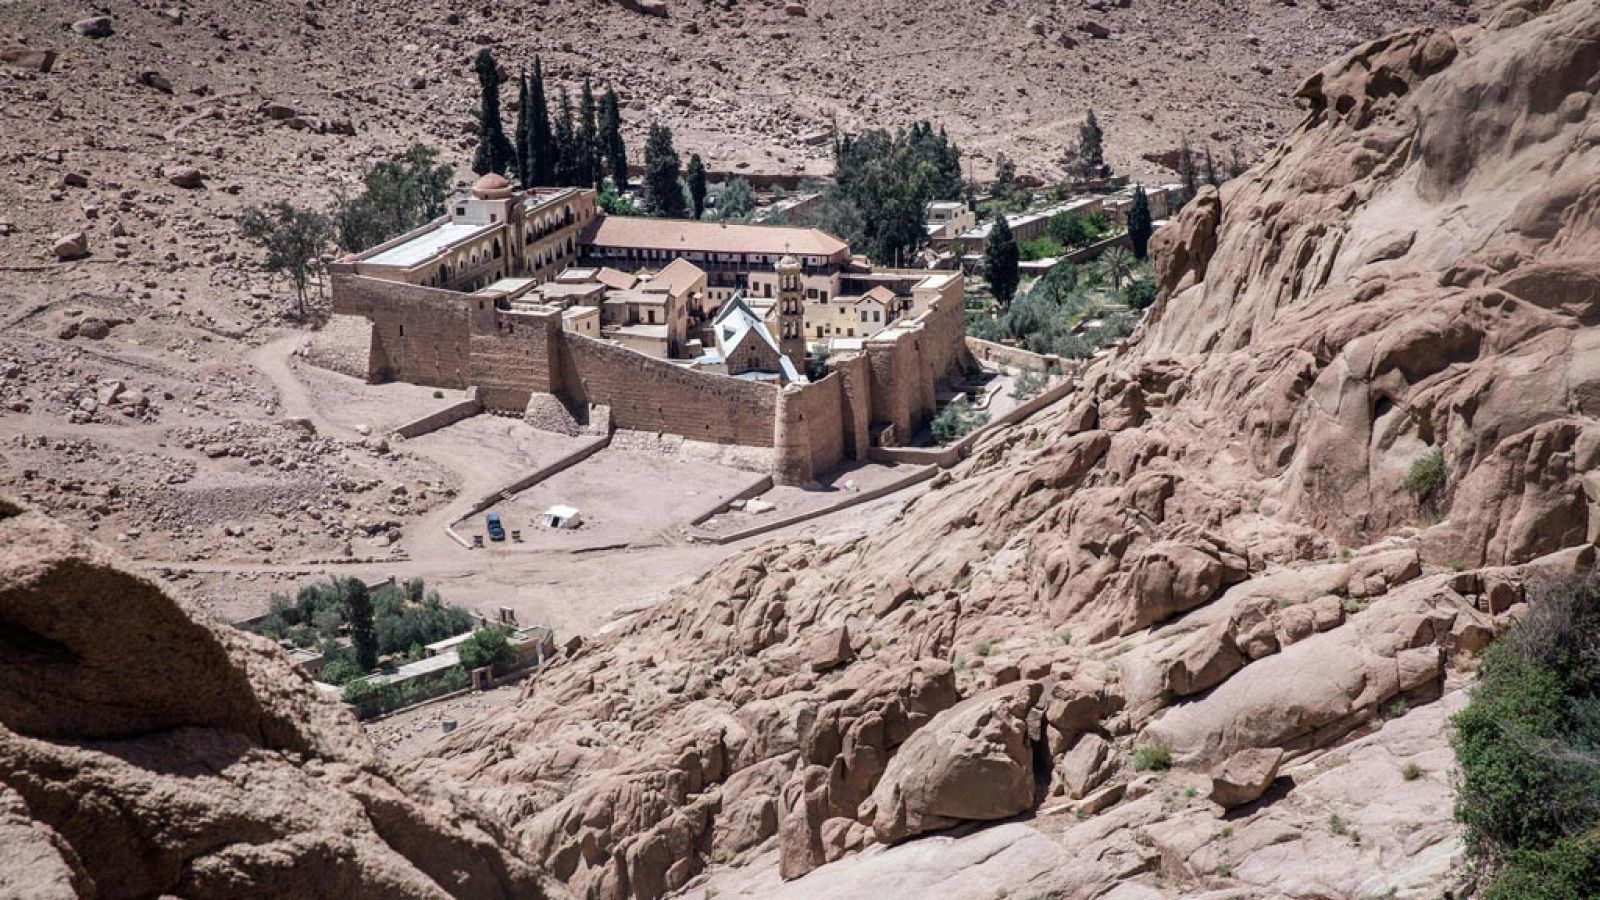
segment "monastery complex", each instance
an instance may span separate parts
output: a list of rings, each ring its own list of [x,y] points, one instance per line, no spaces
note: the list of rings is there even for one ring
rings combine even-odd
[[[938,389],[971,365],[964,329],[964,278],[958,271],[883,269],[853,255],[843,241],[812,228],[610,216],[598,209],[595,191],[575,188],[517,190],[503,176],[485,175],[437,221],[331,266],[334,311],[370,320],[369,381],[397,380],[452,389],[475,388],[484,407],[563,430],[616,428],[672,434],[695,440],[772,449],[772,471],[780,483],[805,483],[847,461],[865,459],[871,447],[905,444],[933,416]],[[826,364],[807,374],[807,352]]]

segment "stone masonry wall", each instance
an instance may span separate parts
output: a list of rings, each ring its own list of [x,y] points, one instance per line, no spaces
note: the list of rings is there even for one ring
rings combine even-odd
[[[469,312],[471,301],[467,294],[365,277],[341,272],[335,267],[332,275],[335,313],[365,316],[373,322],[367,375],[369,381],[401,380],[427,386],[460,389],[470,386],[469,357]]]
[[[843,423],[849,413],[841,375],[833,373],[814,383],[791,386],[780,391],[777,405],[774,442],[776,450],[774,465],[775,475],[780,484],[806,484],[818,476],[836,468],[847,458]]]
[[[473,309],[470,342],[472,383],[479,388],[479,395],[486,407],[498,411],[517,413],[524,412],[533,393],[551,393],[560,382],[559,372],[552,372],[552,361],[558,352],[557,345],[562,338],[561,315],[557,310],[527,311],[496,310],[489,302],[483,310]]]
[[[774,385],[695,371],[581,335],[559,331],[561,395],[573,403],[610,406],[612,425],[622,429],[669,433],[707,442],[763,447],[772,447],[777,393]]]

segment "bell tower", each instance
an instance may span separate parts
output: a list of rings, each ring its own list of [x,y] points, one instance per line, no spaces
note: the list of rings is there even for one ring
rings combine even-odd
[[[801,264],[793,255],[785,255],[777,262],[779,343],[780,351],[789,358],[797,371],[803,374],[805,370],[806,344],[804,330],[805,305]]]

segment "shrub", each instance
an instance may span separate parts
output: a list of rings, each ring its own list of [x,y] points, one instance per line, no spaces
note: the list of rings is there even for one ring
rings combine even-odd
[[[1446,475],[1442,450],[1436,449],[1412,462],[1404,479],[1404,487],[1419,503],[1431,500],[1444,484]]]
[[[518,658],[516,652],[509,642],[510,627],[489,627],[477,631],[457,649],[462,665],[468,671],[489,666],[494,674],[502,674],[514,667]]]
[[[1401,773],[1404,780],[1409,781],[1413,781],[1419,779],[1424,773],[1420,766],[1414,762],[1408,762],[1401,767]]]
[[[1594,574],[1553,581],[1537,586],[1527,614],[1485,652],[1468,705],[1454,717],[1453,745],[1460,769],[1455,818],[1465,825],[1469,851],[1496,880],[1485,896],[1500,899],[1600,896],[1600,706],[1600,580]]]
[[[983,411],[973,408],[964,396],[955,399],[936,415],[930,426],[934,440],[941,445],[955,442],[983,425],[987,417]]]
[[[1025,401],[1043,392],[1049,383],[1048,377],[1043,373],[1032,370],[1024,370],[1014,382],[1010,395],[1011,399],[1018,401]]]
[[[1145,744],[1134,749],[1131,762],[1135,771],[1165,771],[1171,767],[1171,755],[1170,748],[1162,744]]]

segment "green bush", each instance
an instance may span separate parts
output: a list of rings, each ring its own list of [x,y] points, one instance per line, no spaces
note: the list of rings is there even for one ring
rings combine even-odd
[[[1145,744],[1134,749],[1131,762],[1135,771],[1165,771],[1171,767],[1171,755],[1170,748],[1162,744]]]
[[[1590,900],[1600,894],[1600,830],[1593,830],[1581,836],[1563,839],[1546,850],[1514,853],[1494,882],[1483,894],[1484,900]]]
[[[1444,484],[1446,476],[1443,454],[1441,450],[1436,449],[1412,462],[1408,470],[1404,482],[1404,488],[1420,502],[1430,500]]]
[[[963,395],[951,401],[934,418],[930,426],[934,440],[941,445],[955,442],[983,425],[986,420],[986,413],[973,407]]]
[[[396,684],[377,685],[367,679],[357,679],[345,685],[343,696],[345,702],[354,707],[358,718],[366,719],[466,688],[471,684],[471,677],[461,666],[452,666],[429,678],[419,678]]]
[[[496,674],[502,674],[514,667],[517,661],[517,653],[509,643],[510,627],[490,627],[479,630],[459,646],[458,653],[462,666],[469,671],[488,666]]]
[[[1533,897],[1600,897],[1600,727],[1600,585],[1593,572],[1586,578],[1555,581],[1538,587],[1527,614],[1485,652],[1468,706],[1454,717],[1453,744],[1460,772],[1455,815],[1466,827],[1467,845],[1482,867],[1497,878],[1486,897],[1509,900]]]

